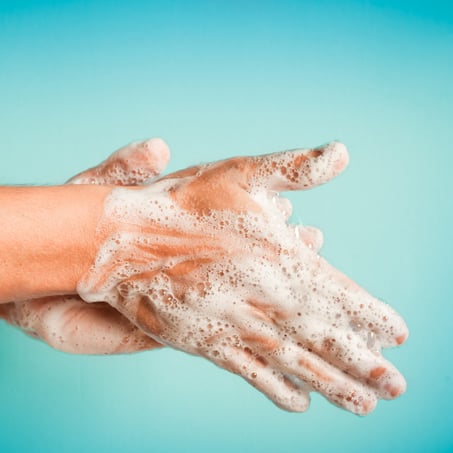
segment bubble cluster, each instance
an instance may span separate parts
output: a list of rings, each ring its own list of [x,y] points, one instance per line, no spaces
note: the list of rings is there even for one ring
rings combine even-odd
[[[66,352],[82,354],[107,354],[133,352],[145,349],[153,349],[161,346],[106,303],[96,303],[89,305],[76,296],[56,296],[19,302],[12,302],[0,305],[0,318],[18,327],[34,338],[43,340],[55,348]],[[85,171],[71,179],[68,183],[75,184],[101,184],[134,185],[153,177],[163,170],[169,158],[169,149],[163,140],[154,138],[143,142],[132,143],[118,150],[98,166]]]
[[[290,410],[305,410],[309,405],[309,391],[318,391],[335,404],[355,413],[364,414],[372,411],[378,398],[393,398],[404,391],[405,383],[398,371],[381,356],[381,348],[397,344],[407,333],[404,322],[390,307],[375,299],[330,265],[315,252],[323,238],[307,242],[304,231],[287,224],[290,207],[271,190],[305,187],[324,182],[336,172],[339,160],[344,158],[345,148],[337,144],[316,149],[309,153],[291,152],[244,161],[238,159],[183,172],[177,177],[166,177],[141,190],[115,189],[106,201],[103,223],[116,225],[116,231],[99,250],[95,263],[78,285],[78,293],[88,302],[105,300],[156,341],[192,354],[204,356],[218,365],[241,376],[283,408]]]
[[[5,317],[10,323],[19,327],[26,333],[34,338],[41,339],[54,348],[64,352],[80,354],[105,354],[120,353],[150,349],[157,346],[153,340],[106,303],[97,302],[81,308],[81,304],[87,305],[76,296],[55,296],[6,304]]]
[[[142,183],[147,180],[154,177],[164,169],[169,158],[169,151],[168,147],[164,141],[158,138],[154,138],[143,142],[129,144],[113,153],[109,158],[98,166],[73,177],[68,182],[72,184],[101,184],[118,185],[122,186],[127,185],[134,185]]]

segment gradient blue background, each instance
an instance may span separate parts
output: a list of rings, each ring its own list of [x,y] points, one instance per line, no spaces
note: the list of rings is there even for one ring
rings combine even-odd
[[[453,451],[452,263],[453,187],[453,7],[450,1],[98,1],[0,1],[0,184],[55,184],[102,160],[109,152],[132,140],[162,135],[174,151],[170,170],[238,154],[256,154],[340,139],[348,145],[352,162],[343,176],[315,191],[290,195],[295,205],[294,220],[321,227],[325,234],[324,256],[378,297],[392,304],[406,319],[412,334],[406,345],[386,354],[408,378],[408,392],[397,401],[380,403],[374,413],[363,419],[340,410],[314,394],[309,412],[291,415],[278,409],[246,383],[204,361],[171,350],[116,357],[78,357],[57,352],[6,325],[0,324],[0,451],[115,452],[313,452],[430,452]]]

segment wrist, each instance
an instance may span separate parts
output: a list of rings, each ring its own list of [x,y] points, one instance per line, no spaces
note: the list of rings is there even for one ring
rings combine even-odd
[[[52,295],[74,293],[77,282],[93,262],[98,247],[109,233],[104,225],[103,231],[98,231],[97,226],[102,215],[105,197],[111,192],[112,188],[108,186],[85,185],[69,186],[47,187],[8,187],[0,188],[0,264],[1,268],[0,283],[0,302]]]

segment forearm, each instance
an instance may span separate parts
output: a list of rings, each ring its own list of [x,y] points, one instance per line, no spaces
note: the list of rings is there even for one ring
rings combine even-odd
[[[0,303],[16,300],[59,294],[69,294],[75,292],[77,282],[92,263],[98,246],[109,232],[97,230],[98,221],[102,214],[104,199],[111,190],[108,186],[82,185],[78,186],[32,187],[0,187]]]

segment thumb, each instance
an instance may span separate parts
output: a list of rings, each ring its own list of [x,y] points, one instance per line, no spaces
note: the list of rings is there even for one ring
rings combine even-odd
[[[69,184],[101,184],[124,185],[136,185],[144,182],[148,179],[156,176],[164,170],[170,158],[170,153],[168,145],[161,138],[154,138],[141,142],[132,143],[123,147],[116,151],[103,162],[97,166],[83,172],[75,176],[68,181]]]

